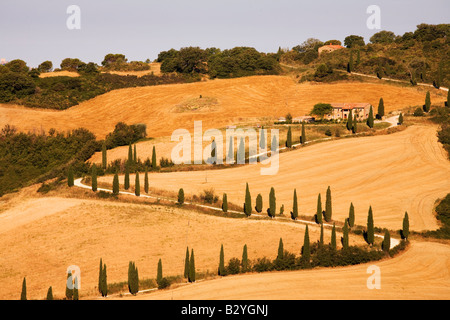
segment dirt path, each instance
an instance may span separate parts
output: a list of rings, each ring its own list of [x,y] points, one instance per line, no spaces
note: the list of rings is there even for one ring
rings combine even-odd
[[[171,290],[166,290],[140,295],[135,297],[127,296],[121,299],[159,299],[194,300],[209,299],[213,300],[270,299],[290,300],[305,299],[443,299],[450,299],[450,245],[427,242],[414,242],[406,252],[395,258],[373,263],[348,267],[315,269],[303,271],[281,272],[233,276],[184,286]],[[367,270],[370,265],[377,265],[380,269],[381,289],[368,289],[367,282],[370,275]]]

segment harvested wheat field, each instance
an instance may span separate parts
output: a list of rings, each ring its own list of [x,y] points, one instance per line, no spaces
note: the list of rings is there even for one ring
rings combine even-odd
[[[160,68],[162,63],[158,63],[154,62],[156,63],[149,63],[150,68],[149,70],[135,71],[105,71],[105,73],[117,74],[118,75],[125,76],[129,75],[134,76],[141,77],[145,75],[152,74],[152,73],[157,76],[161,74]]]
[[[308,114],[314,105],[319,102],[368,102],[377,107],[380,98],[383,96],[386,112],[424,103],[425,91],[420,88],[410,88],[381,84],[352,82],[331,84],[313,84],[307,83],[299,84],[290,77],[280,76],[257,76],[235,79],[204,81],[195,83],[132,88],[115,90],[63,111],[51,112],[44,110],[30,109],[9,105],[0,105],[0,128],[9,123],[24,131],[43,130],[47,131],[51,128],[62,131],[83,127],[91,131],[101,139],[111,132],[120,120],[129,124],[146,123],[148,136],[153,137],[170,136],[175,129],[184,128],[193,133],[194,120],[203,120],[203,130],[210,128],[223,128],[229,125],[235,125],[267,119],[276,119],[290,112],[294,117]],[[431,97],[433,103],[445,100],[444,94],[433,89]],[[200,104],[200,96],[210,99],[211,105]],[[192,108],[192,101],[198,99],[199,107]]]
[[[128,295],[125,299],[144,299],[207,300],[262,300],[266,299],[285,300],[320,299],[350,299],[354,300],[369,299],[442,299],[447,300],[450,295],[450,246],[442,244],[429,242],[413,242],[408,250],[397,257],[387,260],[348,267],[315,269],[311,270],[232,276],[205,282],[197,283],[170,290],[165,290],[133,297]],[[371,274],[367,274],[367,268],[373,264],[380,268],[381,289],[368,289],[367,280]]]
[[[162,259],[165,276],[183,274],[186,246],[194,248],[197,272],[216,272],[219,260],[220,245],[224,244],[226,261],[233,257],[241,258],[243,246],[247,243],[249,259],[261,257],[276,258],[279,240],[283,238],[284,248],[299,255],[303,242],[305,225],[301,224],[262,220],[222,218],[175,207],[135,204],[94,200],[51,197],[25,198],[18,204],[8,205],[9,209],[0,214],[0,280],[2,284],[0,299],[19,299],[23,277],[27,278],[27,291],[29,299],[43,299],[49,286],[53,286],[53,291],[56,297],[63,298],[65,290],[66,270],[69,265],[78,265],[81,270],[81,294],[84,298],[96,295],[99,261],[101,257],[108,268],[108,283],[127,281],[128,261],[135,261],[139,271],[140,278],[156,278],[158,259]],[[315,241],[319,240],[320,228],[310,225],[310,240]],[[351,244],[364,244],[362,237],[350,235]],[[325,230],[325,241],[330,242],[331,230]]]
[[[53,77],[63,76],[68,77],[78,77],[81,75],[77,72],[69,71],[62,70],[64,71],[56,71],[44,73],[42,73],[38,76],[42,78]]]
[[[354,203],[357,224],[366,225],[369,206],[373,208],[375,225],[393,230],[401,229],[405,211],[409,213],[410,228],[417,231],[437,229],[439,227],[433,213],[434,204],[437,199],[445,196],[450,189],[450,166],[445,151],[437,140],[435,126],[413,126],[394,134],[332,141],[309,146],[296,150],[280,154],[278,174],[266,176],[260,175],[261,164],[254,164],[228,169],[201,171],[163,173],[149,174],[150,187],[168,190],[176,192],[182,187],[187,195],[198,195],[206,189],[214,188],[216,194],[220,196],[226,192],[228,196],[228,201],[240,205],[244,200],[246,182],[248,182],[253,202],[258,193],[262,194],[264,207],[267,208],[270,188],[274,186],[278,207],[284,204],[287,214],[292,208],[293,189],[297,189],[299,209],[299,215],[313,216],[316,211],[317,197],[321,192],[323,208],[324,206],[327,187],[331,186],[333,205],[333,220],[342,221],[348,216],[350,202]],[[112,176],[99,178],[99,181],[112,183]],[[134,177],[129,180],[134,184]]]

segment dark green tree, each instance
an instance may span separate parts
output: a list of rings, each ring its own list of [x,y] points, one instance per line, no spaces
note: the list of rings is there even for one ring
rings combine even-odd
[[[256,198],[256,203],[255,210],[259,213],[261,213],[263,208],[263,202],[262,195],[260,194],[258,194]]]
[[[389,253],[390,247],[390,234],[388,230],[386,229],[385,228],[385,233],[384,238],[382,244],[382,250],[387,253]]]
[[[349,61],[347,65],[347,72],[350,73],[353,71],[353,51],[350,51],[350,56]]]
[[[147,195],[149,192],[149,182],[148,175],[148,171],[146,168],[144,178],[144,190]]]
[[[355,219],[355,213],[353,203],[351,203],[349,211],[348,224],[350,228],[354,227]]]
[[[429,90],[426,94],[424,109],[425,112],[429,112],[431,107],[431,99]]]
[[[100,258],[99,272],[98,281],[98,289],[99,293],[102,293],[102,283],[103,267],[102,258]]]
[[[241,267],[242,272],[247,272],[249,269],[249,263],[248,258],[247,245],[245,244],[243,248],[242,260],[241,265],[242,269]]]
[[[301,260],[304,267],[308,268],[311,267],[311,263],[310,262],[311,258],[310,243],[308,226],[307,224],[306,226],[304,238],[304,242],[302,250]]]
[[[245,203],[244,204],[244,212],[248,218],[251,215],[252,211],[252,206],[251,197],[249,189],[248,183],[246,183],[246,184]]]
[[[237,153],[237,163],[240,164],[245,164],[245,146],[244,139],[245,138],[241,137]]]
[[[402,125],[404,120],[403,117],[402,113],[400,113],[398,119],[398,124]]]
[[[113,181],[113,194],[118,195],[119,193],[119,180],[117,172],[114,176]]]
[[[160,285],[163,278],[162,261],[160,258],[158,262],[157,272],[157,276],[156,281],[158,285]]]
[[[105,263],[103,266],[103,269],[101,275],[101,293],[103,297],[106,297],[108,293],[107,278],[107,268]]]
[[[74,175],[72,167],[69,167],[68,172],[68,186],[70,187],[74,186]]]
[[[75,277],[74,282],[73,295],[72,299],[75,300],[79,300],[79,296],[78,281],[78,277]]]
[[[347,222],[344,223],[343,232],[342,243],[343,249],[348,249],[349,245],[349,233],[348,226]]]
[[[287,134],[286,143],[286,147],[288,148],[292,148],[292,136],[291,127],[289,126]]]
[[[226,276],[225,269],[224,252],[223,243],[221,246],[219,261],[218,275],[221,276]]]
[[[374,124],[374,120],[373,109],[371,105],[370,108],[369,115],[367,120],[367,124],[369,128],[373,128]]]
[[[293,202],[293,209],[291,213],[291,216],[292,220],[296,220],[298,217],[298,207],[297,196],[296,189],[294,189]]]
[[[321,227],[319,242],[319,246],[320,248],[324,246],[324,231],[323,224],[322,222]]]
[[[326,199],[325,215],[325,219],[328,223],[329,222],[332,220],[332,205],[331,192],[330,185],[327,190]]]
[[[227,194],[225,193],[223,194],[222,205],[222,211],[226,213],[228,211],[228,207]]]
[[[138,269],[135,264],[135,262],[130,261],[129,263],[128,276],[128,285],[129,291],[132,295],[136,295],[138,293],[139,289],[139,280]]]
[[[184,204],[184,192],[183,188],[180,188],[178,194],[178,204],[180,205]]]
[[[372,207],[370,206],[368,214],[367,226],[366,237],[367,238],[366,240],[369,245],[373,245],[374,241],[374,223],[373,216]]]
[[[269,195],[269,206],[268,213],[269,217],[274,218],[276,213],[276,200],[275,191],[273,187],[272,186]]]
[[[347,125],[346,126],[347,130],[351,131],[353,127],[353,119],[352,110],[350,109],[347,121]]]
[[[95,164],[93,164],[92,169],[92,189],[95,193],[97,190],[97,168]]]
[[[402,238],[407,240],[409,236],[409,217],[407,212],[406,211],[403,220],[403,224],[402,228],[401,233]]]
[[[129,144],[128,155],[128,163],[129,165],[133,163],[133,152],[131,143]]]
[[[46,300],[53,300],[52,286],[50,286],[47,292]]]
[[[152,170],[156,170],[157,169],[157,165],[156,154],[155,146],[153,146],[152,153]]]
[[[195,262],[194,254],[194,250],[192,249],[191,251],[189,267],[189,274],[188,281],[191,282],[195,282],[196,277]]]
[[[136,170],[135,179],[135,194],[136,196],[140,196],[140,181],[139,174]]]
[[[284,257],[284,247],[283,243],[282,238],[280,238],[279,243],[277,258],[277,260],[282,260]]]
[[[305,144],[306,142],[306,137],[305,126],[304,122],[302,122],[301,135],[300,141],[301,139],[301,144]]]
[[[102,145],[102,168],[105,170],[107,167],[107,155],[106,142],[104,141]]]
[[[380,98],[378,108],[377,118],[381,119],[383,118],[385,114],[385,110],[383,98]]]
[[[129,167],[127,164],[125,167],[124,185],[124,189],[127,190],[130,188],[130,182],[129,171]]]
[[[357,117],[355,114],[352,124],[352,132],[353,134],[357,133]]]
[[[317,206],[315,219],[318,224],[322,224],[323,222],[323,214],[321,198],[321,194],[319,193],[317,201]]]
[[[66,289],[65,294],[67,300],[72,300],[73,296],[73,283],[71,284],[67,283],[70,280],[67,280],[66,285]],[[67,279],[72,278],[72,274],[71,271],[69,271],[67,277]],[[70,285],[72,286],[72,289],[69,288],[69,284]]]
[[[133,160],[134,163],[137,163],[137,155],[136,144],[134,144]]]
[[[189,270],[190,264],[189,251],[188,246],[186,250],[185,263],[184,276],[185,278],[189,278]]]
[[[27,300],[27,293],[26,282],[26,278],[24,277],[22,285],[21,298],[21,300]]]

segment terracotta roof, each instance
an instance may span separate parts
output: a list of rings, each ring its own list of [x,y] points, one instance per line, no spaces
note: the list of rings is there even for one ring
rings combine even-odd
[[[350,109],[361,108],[369,107],[372,106],[368,103],[331,103],[331,106],[334,108]]]
[[[320,48],[328,47],[334,49],[339,49],[344,48],[343,46],[339,45],[333,45],[329,44],[331,45],[325,45]]]

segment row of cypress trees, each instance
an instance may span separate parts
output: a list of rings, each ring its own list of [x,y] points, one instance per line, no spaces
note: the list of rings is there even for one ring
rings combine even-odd
[[[293,140],[292,135],[291,126],[289,126],[288,129],[285,146],[288,148],[292,148],[293,144]],[[300,142],[303,146],[306,142],[306,135],[305,124],[306,123],[302,122],[300,140]]]

